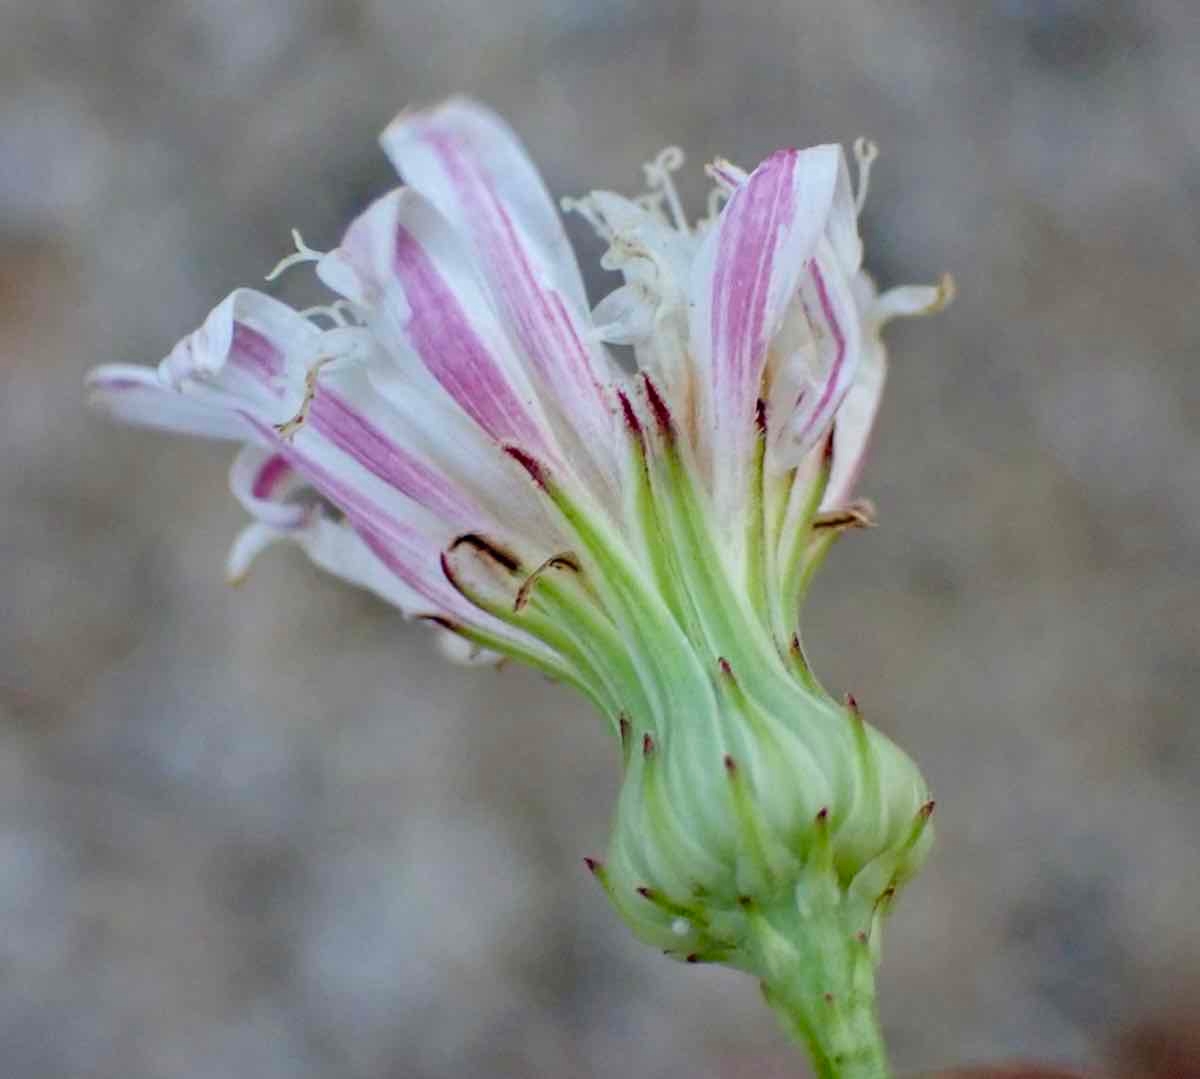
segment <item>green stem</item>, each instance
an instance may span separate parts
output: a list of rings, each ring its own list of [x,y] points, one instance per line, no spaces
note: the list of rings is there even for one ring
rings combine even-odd
[[[803,900],[798,904],[790,902],[753,914],[750,920],[753,967],[761,977],[763,993],[788,1033],[807,1049],[817,1079],[887,1079],[891,1076],[877,1011],[871,947],[864,934],[853,930],[843,903],[806,905]]]

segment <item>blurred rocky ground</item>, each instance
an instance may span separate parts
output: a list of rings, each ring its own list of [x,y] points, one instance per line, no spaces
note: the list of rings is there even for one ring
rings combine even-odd
[[[885,1020],[901,1071],[1008,1057],[1096,1069],[1109,1060],[1168,1060],[1167,1029],[1199,1026],[1200,571],[1200,11],[1192,0],[845,0],[672,0],[655,4],[618,0],[0,0],[0,1072],[15,1079],[361,1079],[484,1076],[782,1077],[800,1070],[751,984],[730,973],[679,967],[630,940],[580,862],[602,847],[616,778],[615,751],[582,702],[522,671],[468,672],[443,664],[427,634],[281,551],[264,558],[240,591],[222,585],[223,554],[242,517],[224,486],[229,451],[111,427],[84,412],[81,375],[97,361],[157,359],[234,284],[256,281],[286,249],[293,224],[317,247],[332,245],[350,215],[393,182],[374,137],[398,107],[467,90],[510,115],[558,193],[640,188],[640,163],[671,141],[691,152],[687,194],[700,206],[702,162],[719,152],[749,165],[777,146],[873,135],[882,148],[866,222],[868,261],[885,284],[955,272],[961,298],[945,316],[895,329],[893,380],[865,489],[880,505],[881,528],[847,539],[831,560],[806,621],[819,670],[922,761],[940,803],[937,853],[894,914],[882,977]]]

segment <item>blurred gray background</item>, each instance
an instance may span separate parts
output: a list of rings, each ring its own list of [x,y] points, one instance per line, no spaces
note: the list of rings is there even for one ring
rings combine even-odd
[[[865,224],[869,265],[885,284],[956,274],[961,298],[945,316],[893,329],[894,373],[864,490],[880,505],[881,528],[848,538],[831,558],[805,622],[819,672],[922,761],[939,801],[940,844],[893,917],[882,975],[883,1012],[899,1070],[1020,1056],[1144,1075],[1195,1075],[1169,1032],[1200,1026],[1200,724],[1200,304],[1200,8],[1191,0],[993,2],[633,0],[1,0],[0,26],[0,1074],[9,1077],[356,1079],[492,1076],[779,1077],[804,1073],[749,981],[723,971],[680,967],[631,941],[580,862],[603,848],[617,772],[613,747],[583,702],[521,670],[467,672],[444,663],[426,632],[312,570],[295,551],[266,555],[240,591],[222,585],[222,558],[243,517],[225,489],[229,449],[114,428],[83,411],[81,375],[97,361],[155,361],[234,284],[255,282],[287,250],[290,225],[326,248],[355,211],[394,182],[374,137],[399,107],[466,90],[500,107],[524,136],[555,194],[641,189],[640,164],[667,142],[687,148],[693,168],[683,186],[699,210],[702,162],[720,153],[750,166],[776,146],[873,135],[882,147]],[[585,261],[599,245],[576,229]]]

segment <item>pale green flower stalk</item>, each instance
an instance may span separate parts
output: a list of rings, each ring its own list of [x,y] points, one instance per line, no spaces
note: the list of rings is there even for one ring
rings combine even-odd
[[[230,578],[241,579],[256,553],[277,540],[297,542],[317,563],[439,627],[464,660],[517,659],[582,692],[613,727],[625,771],[607,857],[587,863],[634,934],[683,962],[720,962],[751,973],[823,1078],[887,1075],[873,985],[884,915],[928,852],[933,801],[915,764],[863,718],[853,700],[835,701],[810,671],[797,619],[813,575],[840,533],[871,523],[871,506],[852,496],[885,378],[882,326],[891,317],[929,312],[949,300],[950,282],[878,293],[862,269],[858,221],[874,147],[859,142],[856,191],[838,146],[778,151],[749,173],[716,161],[707,218],[689,225],[671,181],[682,155],[669,149],[646,167],[649,193],[633,201],[602,191],[571,203],[610,245],[603,264],[626,280],[592,312],[556,209],[511,129],[479,104],[456,100],[426,112],[401,114],[381,141],[408,184],[373,203],[326,255],[303,245],[278,268],[311,261],[336,300],[301,313],[257,291],[236,290],[156,368],[108,365],[89,376],[95,400],[128,421],[242,443],[230,485],[253,519],[229,553]],[[632,345],[639,370],[626,373],[607,345]]]

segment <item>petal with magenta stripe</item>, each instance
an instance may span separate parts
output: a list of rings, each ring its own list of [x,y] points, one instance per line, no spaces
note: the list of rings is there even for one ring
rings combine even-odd
[[[449,395],[494,441],[513,442],[559,457],[529,379],[482,286],[474,266],[447,222],[425,198],[410,189],[399,189],[378,200],[350,226],[340,247],[323,258],[317,270],[325,282],[370,311],[372,328],[384,345],[400,353],[411,351]]]
[[[691,337],[699,367],[698,376],[702,395],[699,426],[702,455],[707,458],[716,502],[722,514],[738,516],[745,499],[755,431],[755,405],[762,393],[763,374],[771,341],[784,320],[829,217],[838,180],[841,152],[837,147],[825,146],[807,150],[781,150],[766,159],[733,194],[702,246],[692,270]]]
[[[558,214],[538,174],[509,126],[484,107],[458,98],[430,111],[402,113],[381,136],[384,149],[406,181],[430,200],[464,240],[478,264],[505,327],[528,364],[543,407],[552,420],[557,437],[578,457],[590,458],[607,476],[611,476],[613,415],[602,388],[612,375],[606,351],[587,333],[587,303],[578,269]]]

